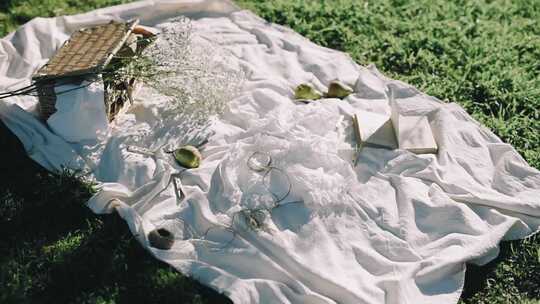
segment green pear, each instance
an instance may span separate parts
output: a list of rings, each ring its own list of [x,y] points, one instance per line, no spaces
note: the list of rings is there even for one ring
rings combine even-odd
[[[182,166],[188,168],[198,168],[202,160],[202,156],[198,149],[192,146],[188,145],[175,150],[173,153],[173,155],[177,163]]]
[[[353,93],[353,89],[347,85],[339,81],[335,80],[329,83],[328,92],[325,96],[325,97],[330,98],[337,98],[342,99]]]
[[[317,100],[322,98],[322,93],[318,91],[312,86],[308,84],[300,84],[295,90],[295,98],[301,100]]]

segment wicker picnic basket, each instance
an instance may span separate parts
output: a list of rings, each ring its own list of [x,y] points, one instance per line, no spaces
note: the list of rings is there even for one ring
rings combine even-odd
[[[54,89],[61,85],[70,84],[78,85],[84,82],[88,83],[103,80],[105,109],[108,118],[111,122],[118,112],[126,105],[132,102],[132,93],[137,80],[131,76],[126,76],[120,79],[98,78],[108,66],[115,61],[117,54],[121,54],[122,58],[135,55],[141,52],[145,45],[137,42],[141,36],[148,38],[151,33],[141,29],[137,30],[138,20],[127,22],[115,22],[82,29],[74,33],[70,38],[42,68],[32,77],[36,85],[38,94],[40,115],[43,120],[47,120],[50,116],[56,112],[56,103],[58,91]]]

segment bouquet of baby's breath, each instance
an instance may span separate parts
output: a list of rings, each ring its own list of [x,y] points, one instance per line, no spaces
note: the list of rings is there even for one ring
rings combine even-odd
[[[192,125],[202,127],[207,124],[210,118],[220,114],[226,109],[228,102],[237,95],[244,79],[243,73],[239,70],[224,66],[220,60],[224,54],[210,42],[198,41],[194,43],[191,19],[184,17],[179,17],[161,25],[161,32],[143,52],[125,64],[116,73],[134,76],[155,90],[157,94],[169,97],[171,111],[181,115],[183,119],[189,119]]]
[[[208,42],[201,45],[193,41],[192,25],[189,19],[185,17],[180,17],[162,25],[161,32],[156,41],[145,50],[143,56],[150,60],[153,74],[146,78],[146,83],[152,87],[160,94],[167,96],[171,99],[173,108],[187,116],[195,123],[204,125],[210,117],[221,114],[225,110],[228,103],[238,92],[242,83],[243,76],[240,71],[224,67],[219,60],[221,55],[216,47]]]

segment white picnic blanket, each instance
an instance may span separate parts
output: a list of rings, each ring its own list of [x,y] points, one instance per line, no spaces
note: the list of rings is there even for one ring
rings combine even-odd
[[[183,13],[193,19],[194,32],[200,41],[210,41],[231,52],[225,61],[241,68],[246,76],[241,95],[232,101],[227,112],[208,129],[209,139],[202,152],[204,159],[200,168],[184,172],[180,178],[187,197],[178,201],[170,178],[179,168],[165,155],[151,157],[127,151],[127,144],[153,149],[164,143],[177,147],[194,139],[174,117],[162,118],[163,100],[143,91],[129,110],[117,117],[106,134],[93,141],[69,143],[49,130],[35,115],[35,97],[19,97],[0,102],[0,117],[19,138],[30,156],[50,171],[64,166],[90,170],[102,189],[87,204],[97,213],[117,211],[126,221],[136,238],[157,258],[170,264],[180,271],[225,294],[236,303],[441,303],[456,304],[463,288],[466,262],[485,263],[497,256],[499,241],[527,237],[540,227],[540,172],[529,166],[517,152],[475,121],[457,104],[440,102],[403,83],[386,78],[375,69],[358,66],[344,53],[317,46],[288,28],[268,23],[248,11],[240,11],[226,1],[156,0],[132,3],[74,16],[34,19],[0,41],[0,91],[17,88],[29,83],[31,76],[77,28],[114,19],[140,18],[142,24],[153,26]],[[403,114],[427,115],[439,147],[438,155],[415,155],[403,150],[384,150],[367,147],[362,150],[356,167],[352,167],[349,149],[354,145],[350,117],[357,110],[388,114],[390,110],[383,91],[389,83],[396,87],[395,95]],[[289,177],[291,191],[265,219],[265,230],[249,229],[238,222],[232,242],[226,241],[228,231],[215,229],[212,236],[200,237],[211,228],[229,224],[238,210],[263,204],[268,198],[267,188],[261,186],[264,174],[248,169],[247,160],[255,151],[271,157],[275,172]],[[293,101],[293,87],[308,81],[322,90],[335,78],[354,86],[356,93],[343,100],[329,99],[306,104]],[[150,247],[146,234],[159,226],[175,232],[176,242],[171,250],[161,250]],[[273,193],[286,192],[287,184],[283,178],[271,186]]]

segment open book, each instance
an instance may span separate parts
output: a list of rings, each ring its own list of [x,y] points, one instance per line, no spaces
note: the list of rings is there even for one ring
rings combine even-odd
[[[391,120],[396,136],[399,148],[404,149],[416,154],[437,153],[438,148],[428,120],[425,115],[419,115],[405,116],[400,114],[397,102],[395,101],[393,88],[389,85],[388,98],[389,104],[391,108]]]
[[[389,116],[372,112],[359,110],[352,116],[353,123],[353,127],[355,134],[358,147],[359,146],[368,146],[378,148],[395,149],[398,147],[391,120]]]
[[[428,120],[426,116],[418,115],[406,116],[399,114],[399,108],[394,97],[393,88],[389,86],[388,99],[391,110],[391,116],[382,114],[360,110],[356,111],[352,118],[353,122],[353,127],[355,134],[358,148],[366,146],[378,148],[393,149],[399,148],[404,149],[416,154],[437,153],[438,148],[435,140]]]

